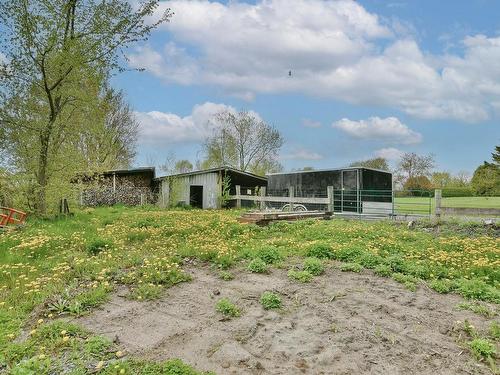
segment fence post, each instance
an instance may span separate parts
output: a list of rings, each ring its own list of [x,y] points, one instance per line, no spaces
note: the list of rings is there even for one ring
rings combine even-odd
[[[235,186],[236,190],[236,208],[241,208],[241,186],[239,185],[237,185]]]
[[[260,192],[259,192],[262,199],[260,201],[260,210],[264,210],[265,208],[265,202],[264,198],[266,195],[266,188],[267,187],[264,186],[260,187]]]
[[[144,195],[142,192],[140,195],[140,205],[143,206],[144,204]]]
[[[294,210],[294,188],[295,187],[291,186],[289,188],[289,211],[293,212]]]
[[[435,216],[438,218],[440,218],[441,214],[441,206],[442,190],[440,189],[436,189],[435,192]]]
[[[329,203],[328,206],[328,211],[333,212],[334,212],[334,190],[333,186],[327,186],[327,195]]]

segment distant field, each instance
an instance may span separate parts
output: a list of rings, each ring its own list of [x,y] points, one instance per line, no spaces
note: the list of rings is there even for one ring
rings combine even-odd
[[[449,198],[442,198],[442,207],[482,208],[500,208],[500,197],[451,197]],[[422,197],[404,197],[404,198],[395,198],[395,205],[396,211],[403,212],[428,212],[429,201],[431,205],[431,212],[434,212],[434,198]]]

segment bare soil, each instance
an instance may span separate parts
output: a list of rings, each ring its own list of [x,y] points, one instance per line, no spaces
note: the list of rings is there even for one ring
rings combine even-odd
[[[342,272],[332,268],[309,284],[302,284],[287,278],[286,270],[275,269],[268,275],[252,274],[245,270],[233,271],[236,279],[224,282],[210,266],[197,265],[187,268],[194,280],[170,288],[160,300],[149,302],[138,302],[125,299],[126,290],[120,290],[105,307],[77,321],[93,331],[117,340],[128,355],[155,360],[178,358],[200,370],[213,371],[219,374],[424,374],[492,374],[487,366],[477,362],[466,349],[458,344],[459,334],[453,328],[457,321],[467,319],[479,329],[486,329],[487,319],[468,311],[460,311],[455,306],[464,300],[457,295],[441,295],[421,285],[416,292],[409,291],[394,281],[374,275],[368,270],[359,274]],[[226,320],[215,309],[216,301],[225,296],[242,308],[242,317]],[[258,299],[265,290],[272,290],[282,295],[283,307],[279,310],[264,310]]]

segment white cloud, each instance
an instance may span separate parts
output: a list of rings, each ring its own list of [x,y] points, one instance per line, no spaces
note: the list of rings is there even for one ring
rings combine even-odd
[[[323,159],[323,155],[320,154],[313,151],[308,150],[304,148],[297,148],[288,153],[287,153],[281,156],[282,161],[283,160],[319,160]]]
[[[378,150],[374,153],[376,157],[381,157],[386,159],[390,161],[396,161],[400,159],[404,152],[396,148],[383,148]]]
[[[176,114],[156,111],[146,112],[134,112],[140,124],[139,129],[140,144],[167,144],[197,142],[204,140],[217,125],[213,118],[215,114],[224,111],[236,112],[233,107],[222,104],[218,104],[207,102],[200,105],[196,105],[189,116],[181,117]]]
[[[393,143],[410,144],[420,143],[422,139],[422,135],[410,129],[397,118],[393,117],[382,118],[376,117],[370,117],[369,119],[356,121],[344,118],[332,124],[332,127],[339,129],[353,137],[358,139],[381,140]]]
[[[321,122],[313,120],[306,118],[305,117],[302,121],[302,125],[305,127],[310,128],[319,128],[322,126]]]
[[[159,52],[147,46],[129,56],[132,66],[146,68],[152,73],[168,82],[187,84],[215,85],[234,95],[251,101],[256,94],[290,92],[331,98],[357,104],[380,105],[397,108],[417,117],[433,119],[455,119],[471,122],[477,122],[491,117],[494,112],[492,105],[500,93],[500,37],[489,38],[483,35],[469,36],[463,41],[461,53],[456,55],[435,55],[423,53],[416,41],[393,23],[391,27],[383,24],[377,15],[369,12],[356,2],[347,0],[259,0],[254,4],[232,1],[226,4],[205,0],[177,0],[161,3],[160,11],[170,6],[175,14],[170,22],[161,27],[170,33],[171,41]]]

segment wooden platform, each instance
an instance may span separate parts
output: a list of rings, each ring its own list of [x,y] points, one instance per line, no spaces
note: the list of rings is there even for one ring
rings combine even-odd
[[[280,211],[256,211],[254,212],[249,212],[242,215],[238,220],[241,223],[251,223],[256,224],[262,226],[267,225],[274,221],[292,221],[304,219],[327,219],[331,218],[332,214],[331,212],[319,211],[294,212]]]

